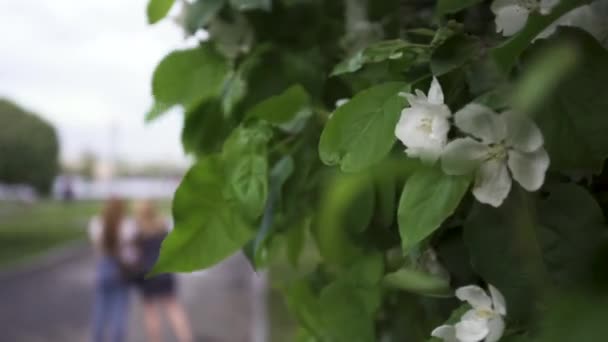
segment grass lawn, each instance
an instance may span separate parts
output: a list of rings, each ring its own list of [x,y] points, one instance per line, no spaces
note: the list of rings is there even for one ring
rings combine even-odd
[[[103,204],[99,201],[79,201],[68,203],[53,201],[40,201],[33,204],[27,204],[12,202],[0,201],[0,267],[47,251],[53,248],[72,241],[87,239],[87,225],[91,217],[99,212]],[[168,214],[170,205],[168,201],[164,201],[159,204],[162,211]]]
[[[88,221],[100,208],[100,202],[94,201],[82,201],[70,203],[65,203],[54,201],[42,201],[32,204],[28,204],[0,201],[0,267],[44,252],[67,242],[86,238],[86,229]]]

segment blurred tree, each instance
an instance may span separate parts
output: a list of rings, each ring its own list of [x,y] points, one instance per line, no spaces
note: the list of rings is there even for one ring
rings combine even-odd
[[[29,184],[41,193],[48,193],[59,168],[58,158],[59,144],[55,129],[51,125],[34,114],[27,111],[7,99],[0,99],[0,183],[13,184]]]

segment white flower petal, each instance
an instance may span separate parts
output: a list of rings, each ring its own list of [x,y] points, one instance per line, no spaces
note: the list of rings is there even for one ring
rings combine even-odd
[[[480,317],[479,313],[477,309],[470,309],[462,315],[460,320],[462,321],[467,320],[483,320],[487,318]]]
[[[492,300],[482,288],[474,285],[471,285],[458,288],[455,293],[456,296],[459,300],[468,302],[474,309],[487,310],[492,310]]]
[[[335,105],[336,108],[340,107],[347,103],[351,99],[347,98],[343,98],[336,100]]]
[[[443,325],[436,328],[431,332],[431,336],[436,337],[441,339],[445,342],[459,342],[459,341],[456,336],[456,331],[454,326],[448,325]]]
[[[447,135],[450,129],[450,122],[445,117],[441,116],[437,116],[432,119],[431,128],[431,132],[430,137],[439,141],[444,145],[447,141]]]
[[[505,328],[505,322],[501,316],[496,316],[489,320],[487,324],[489,330],[487,335],[484,342],[497,342],[502,336],[504,332]]]
[[[443,104],[444,102],[444,95],[441,86],[438,81],[439,80],[435,77],[434,76],[428,93],[428,99],[429,103],[436,104]]]
[[[471,172],[478,168],[487,154],[488,148],[487,146],[471,138],[468,137],[456,139],[447,144],[444,149],[441,158],[442,168],[445,173],[449,175],[463,175]]]
[[[427,99],[426,95],[419,89],[417,89],[416,88],[415,93],[418,99],[423,100],[425,100],[426,101]]]
[[[505,36],[512,36],[523,28],[527,21],[529,14],[529,10],[516,4],[510,4],[512,5],[501,6],[492,6],[496,16],[495,21],[497,32],[501,32]]]
[[[482,140],[485,144],[493,143],[497,143],[505,139],[506,133],[506,127],[501,117],[488,107],[476,103],[472,103],[467,105],[455,114],[455,125],[462,131]]]
[[[476,174],[475,181],[472,192],[473,194],[479,202],[491,205],[495,207],[499,207],[510,192],[512,182],[505,161],[493,159],[483,163],[478,170]]]
[[[540,0],[539,7],[539,12],[543,15],[545,15],[550,14],[554,7],[558,5],[560,1],[561,0]]]
[[[514,179],[525,189],[529,191],[537,191],[543,184],[545,179],[545,175],[550,163],[549,157],[545,149],[542,147],[536,151],[529,153],[525,153],[514,150],[509,151],[508,156],[508,164]]]
[[[506,315],[506,302],[504,297],[500,291],[496,288],[490,284],[489,285],[489,291],[491,295],[493,306],[494,311],[501,315]]]
[[[536,150],[542,146],[544,141],[541,131],[534,122],[524,115],[511,111],[506,111],[501,114],[506,126],[507,132],[506,143],[510,146],[518,150],[525,152],[531,152]]]
[[[455,325],[456,335],[459,341],[466,342],[476,342],[480,341],[486,337],[489,333],[488,320],[469,319],[471,320],[463,320],[459,322]]]
[[[405,108],[402,112],[399,120],[395,128],[395,135],[403,144],[409,147],[414,146],[418,146],[426,141],[426,136],[418,128],[420,121],[426,116],[418,110],[414,108]]]
[[[435,163],[440,157],[442,153],[443,149],[443,145],[439,143],[435,143],[431,144],[430,143],[426,145],[419,147],[415,147],[407,148],[406,151],[407,155],[411,158],[419,158],[425,163],[430,165]]]

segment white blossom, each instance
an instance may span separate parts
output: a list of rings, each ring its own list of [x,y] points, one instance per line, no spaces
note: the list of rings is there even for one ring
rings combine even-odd
[[[506,314],[506,304],[503,295],[493,286],[489,285],[490,296],[481,288],[477,286],[471,285],[457,289],[456,294],[457,298],[470,304],[472,308],[463,315],[458,323],[454,325],[443,325],[433,330],[431,335],[440,338],[446,342],[477,342],[481,341],[490,342],[496,342],[502,337],[505,327],[504,317]]]
[[[595,37],[604,47],[608,47],[608,25],[606,25],[606,19],[608,16],[608,0],[598,0],[586,5],[580,6],[565,14],[548,27],[535,38],[540,39],[545,38],[553,34],[557,27],[562,26],[567,26],[580,28],[586,31]]]
[[[443,148],[447,142],[447,135],[450,128],[449,118],[451,117],[450,109],[444,103],[444,95],[438,80],[434,77],[427,96],[421,90],[416,90],[415,94],[401,94],[409,101],[409,106],[401,111],[401,116],[395,128],[395,135],[406,147],[406,152],[408,156],[421,159],[425,162],[430,163],[437,161],[441,154]]]
[[[549,14],[553,8],[559,3],[559,0],[496,0],[491,4],[491,9],[496,16],[495,20],[497,32],[501,32],[505,36],[510,36],[521,30],[525,25],[530,14],[537,12],[543,15]]]
[[[335,105],[336,108],[338,108],[342,106],[350,101],[350,98],[343,98],[336,100]]]
[[[497,207],[501,205],[509,193],[512,185],[512,177],[525,189],[529,191],[536,191],[542,186],[549,163],[549,157],[543,146],[543,136],[537,126],[529,119],[512,111],[504,112],[500,115],[485,106],[471,103],[455,114],[455,124],[462,132],[472,135],[475,139],[468,137],[455,139],[445,146],[441,159],[444,172],[450,175],[462,175],[475,172],[475,179],[472,192],[478,201]]]

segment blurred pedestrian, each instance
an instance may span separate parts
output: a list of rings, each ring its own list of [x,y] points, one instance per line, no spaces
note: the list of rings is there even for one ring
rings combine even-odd
[[[106,341],[117,342],[125,341],[129,305],[129,284],[126,270],[137,260],[136,251],[133,246],[136,231],[131,221],[126,219],[126,207],[123,199],[113,198],[107,201],[100,216],[93,217],[89,226],[89,235],[97,254],[96,267],[95,300],[94,301],[92,342],[99,342]]]
[[[177,298],[177,287],[175,275],[166,273],[150,277],[142,277],[135,283],[143,298],[144,316],[144,322],[149,342],[161,342],[161,311],[165,312],[168,318],[174,334],[180,342],[192,342],[193,338],[189,320],[187,314]],[[161,245],[170,228],[170,224],[168,220],[160,215],[154,203],[146,200],[135,203],[135,224],[138,232],[137,243],[140,259],[140,264],[144,273],[149,273],[159,256]]]

